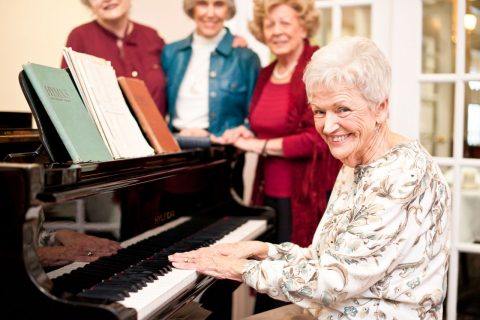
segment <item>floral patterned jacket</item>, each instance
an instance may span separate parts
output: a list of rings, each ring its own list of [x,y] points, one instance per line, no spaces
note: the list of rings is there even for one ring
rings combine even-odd
[[[304,249],[291,243],[276,245],[269,244],[269,257],[262,261],[250,261],[244,271],[243,278],[248,285],[277,299],[290,301],[308,310],[319,319],[442,319],[442,305],[446,292],[446,280],[449,261],[450,231],[450,190],[440,170],[426,151],[415,141],[394,146],[387,154],[370,164],[353,168],[344,166],[340,171],[325,213],[318,227],[311,246]]]

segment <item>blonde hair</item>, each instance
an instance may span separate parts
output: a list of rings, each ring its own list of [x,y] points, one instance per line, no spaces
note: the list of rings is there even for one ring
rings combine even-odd
[[[249,24],[249,28],[256,39],[263,43],[265,43],[263,28],[263,22],[273,7],[284,4],[289,6],[297,12],[298,16],[306,31],[308,37],[312,37],[318,29],[319,23],[319,12],[315,8],[315,0],[254,0],[254,10],[253,19]]]
[[[183,7],[184,11],[189,17],[193,19],[193,14],[194,8],[197,2],[197,0],[184,0],[183,3]],[[234,0],[225,0],[226,3],[228,8],[228,18],[226,19],[231,19],[236,13],[236,8]]]
[[[364,97],[366,99],[374,103],[381,103],[386,100],[389,96],[391,81],[391,68],[389,63],[385,56],[372,40],[362,37],[345,37],[336,40],[316,51],[312,57],[310,62],[305,70],[303,79],[305,83],[308,97],[310,101],[315,91],[320,86],[330,91],[334,91],[340,86],[348,86],[358,89]]]

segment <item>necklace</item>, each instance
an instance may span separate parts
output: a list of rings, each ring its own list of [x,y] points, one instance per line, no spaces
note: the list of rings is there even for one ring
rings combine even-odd
[[[274,77],[278,79],[283,79],[289,76],[292,71],[293,71],[296,66],[296,63],[295,63],[290,66],[283,72],[279,72],[277,67],[278,67],[279,64],[275,65],[273,72]]]

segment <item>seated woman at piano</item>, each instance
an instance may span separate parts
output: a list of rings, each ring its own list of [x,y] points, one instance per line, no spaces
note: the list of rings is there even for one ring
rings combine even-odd
[[[160,58],[165,42],[153,28],[131,21],[129,16],[131,5],[131,0],[119,0],[115,1],[103,0],[80,0],[83,4],[89,8],[94,16],[95,20],[77,27],[70,32],[66,45],[76,51],[100,57],[111,62],[117,76],[136,77],[144,81],[161,113],[165,114],[166,110],[165,89],[165,78],[161,67]],[[62,68],[67,67],[66,62],[62,59]]]
[[[315,130],[312,113],[308,106],[302,75],[304,69],[310,58],[318,47],[310,45],[308,38],[315,34],[318,26],[318,13],[315,9],[315,0],[279,0],[273,1],[255,0],[254,15],[250,28],[257,39],[267,45],[276,58],[270,65],[261,70],[252,99],[249,118],[250,130],[243,126],[227,130],[219,142],[224,143],[232,143],[241,150],[256,153],[260,156],[256,171],[252,203],[256,205],[266,205],[276,210],[276,242],[290,241],[304,246],[308,244],[325,209],[327,200],[340,167],[340,162],[332,157],[325,143],[318,135]],[[321,179],[305,179],[319,173],[323,174]]]
[[[233,34],[224,26],[225,21],[233,17],[236,11],[234,0],[184,0],[183,5],[185,12],[195,23],[195,31],[185,39],[170,44],[165,47],[162,54],[162,65],[167,78],[167,98],[168,112],[173,129],[181,136],[208,137],[212,134],[216,136],[221,136],[225,130],[244,124],[248,114],[248,108],[260,66],[259,58],[252,50],[242,47],[235,47]]]
[[[220,245],[172,255],[170,259],[176,268],[190,269],[219,278],[242,281],[253,288],[274,298],[292,303],[279,309],[252,316],[251,319],[282,319],[286,316],[298,314],[305,319],[442,319],[442,302],[445,297],[450,241],[450,195],[449,188],[438,166],[418,141],[411,140],[390,130],[388,123],[391,71],[389,63],[372,40],[356,37],[336,40],[315,53],[305,71],[304,80],[317,131],[327,144],[333,155],[343,163],[326,210],[309,247],[304,248],[292,243],[273,244],[255,241]],[[313,179],[323,179],[321,174]]]

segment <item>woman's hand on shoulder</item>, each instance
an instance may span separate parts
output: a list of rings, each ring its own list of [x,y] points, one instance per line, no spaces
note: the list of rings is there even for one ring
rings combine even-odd
[[[236,35],[233,40],[232,45],[233,48],[245,48],[249,45],[248,44],[245,38],[240,36]]]

